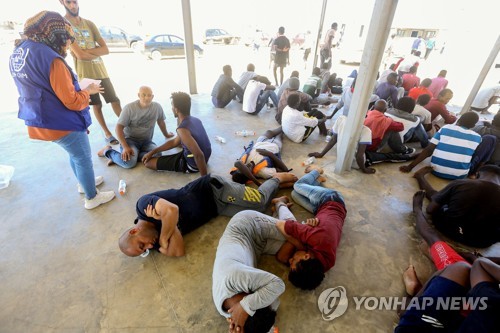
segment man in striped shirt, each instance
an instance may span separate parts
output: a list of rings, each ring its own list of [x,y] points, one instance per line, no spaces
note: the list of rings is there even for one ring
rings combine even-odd
[[[481,142],[481,137],[471,129],[478,122],[479,118],[477,114],[473,112],[467,112],[458,120],[456,125],[451,124],[443,126],[434,136],[430,141],[429,145],[420,153],[414,161],[408,165],[400,167],[400,171],[405,172],[409,172],[417,165],[431,155],[431,165],[433,169],[433,174],[439,177],[449,179],[456,179],[465,178],[468,174],[470,169],[476,169],[472,164],[472,160],[476,163],[480,163],[483,159],[488,154],[483,147],[476,150]],[[473,160],[474,153],[476,155]]]

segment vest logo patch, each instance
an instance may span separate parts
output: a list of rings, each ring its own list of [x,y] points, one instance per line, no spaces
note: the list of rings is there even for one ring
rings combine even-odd
[[[243,200],[251,202],[260,202],[261,200],[261,193],[256,189],[249,187],[245,187],[245,190]]]
[[[231,202],[235,202],[236,200],[237,199],[231,196],[228,196],[227,199],[227,201]]]
[[[10,57],[10,65],[11,71],[18,72],[24,67],[26,63],[26,59],[29,53],[29,49],[26,49],[26,51],[22,48],[18,48]]]

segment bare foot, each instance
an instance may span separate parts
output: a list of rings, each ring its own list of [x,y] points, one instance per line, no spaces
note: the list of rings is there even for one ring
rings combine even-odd
[[[112,160],[108,160],[107,165],[108,167],[114,165],[115,164]]]
[[[424,177],[426,174],[432,172],[433,168],[431,166],[427,166],[420,169],[416,172],[414,173],[413,177],[416,178]]]
[[[405,289],[408,295],[413,296],[415,296],[422,287],[422,285],[417,276],[414,266],[410,264],[408,268],[404,271],[403,276],[403,281],[405,285]]]
[[[309,173],[313,170],[317,170],[320,174],[323,174],[324,170],[319,166],[311,164],[312,165],[307,166],[305,169],[305,173]]]
[[[104,153],[108,150],[113,148],[111,147],[113,146],[108,145],[106,146],[97,152],[97,155],[100,157],[105,157]]]
[[[293,183],[297,181],[298,179],[294,174],[290,173],[283,172],[275,173],[273,177],[278,179],[280,182],[280,184],[293,182],[291,183]]]
[[[327,181],[326,177],[322,176],[320,176],[317,178],[318,182],[322,183]]]
[[[283,196],[279,197],[272,199],[271,203],[273,204],[272,209],[272,211],[273,213],[277,211],[281,205],[286,205],[289,209],[292,205],[293,207],[293,204],[287,196]]]
[[[422,210],[423,205],[423,201],[425,197],[426,193],[424,190],[420,190],[415,193],[413,197],[413,211],[414,213],[421,212]]]

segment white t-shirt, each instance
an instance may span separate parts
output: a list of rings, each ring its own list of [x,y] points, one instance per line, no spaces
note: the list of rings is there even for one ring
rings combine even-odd
[[[412,114],[420,118],[422,124],[431,124],[432,116],[432,114],[427,109],[420,105],[416,104],[413,111],[412,110]]]
[[[274,142],[263,141],[261,142],[256,142],[253,147],[247,159],[247,163],[252,161],[256,164],[260,162],[264,157],[256,151],[259,149],[264,149],[273,153],[276,154],[280,152],[280,147]],[[260,178],[267,179],[273,177],[276,173],[276,168],[272,167],[265,167],[258,171],[256,176]]]
[[[346,116],[342,115],[335,122],[331,130],[337,135],[337,141],[336,146],[338,147],[344,139],[342,136],[347,118]],[[372,145],[372,132],[368,127],[363,125],[359,141],[358,143],[361,144]],[[355,157],[352,162],[352,167],[358,168]]]
[[[238,85],[244,90],[245,90],[247,85],[250,80],[254,78],[254,77],[258,75],[254,72],[247,71],[243,72],[238,80]]]
[[[244,93],[243,101],[242,110],[249,113],[252,113],[256,111],[257,100],[260,94],[260,92],[266,88],[266,84],[251,79],[248,83]]]
[[[475,108],[482,109],[487,107],[488,105],[489,100],[494,96],[500,96],[500,85],[496,85],[498,86],[488,87],[480,90],[477,94],[473,101],[471,106]]]
[[[283,111],[282,118],[282,129],[284,134],[292,141],[297,143],[301,143],[305,133],[306,127],[315,127],[318,123],[318,119],[313,117],[309,117],[306,112],[293,109],[288,106],[287,105]]]
[[[402,131],[398,132],[400,135],[401,139],[403,142],[404,136],[411,129],[419,125],[420,123],[420,119],[413,121],[398,117],[387,112],[384,114],[390,117],[394,120],[403,124],[404,128]]]

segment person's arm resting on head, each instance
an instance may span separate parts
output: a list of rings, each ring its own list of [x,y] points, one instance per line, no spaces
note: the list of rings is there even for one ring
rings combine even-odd
[[[243,175],[254,183],[258,186],[262,185],[261,184],[261,183],[253,174],[247,166],[248,165],[244,164],[241,160],[239,160],[234,163],[234,167],[236,167]]]
[[[178,206],[164,199],[159,199],[155,204],[154,208],[149,204],[146,210],[145,215],[161,220],[162,225],[159,242],[160,246],[159,252],[167,256],[185,256],[185,250],[182,236],[177,226],[179,218],[179,210]]]

